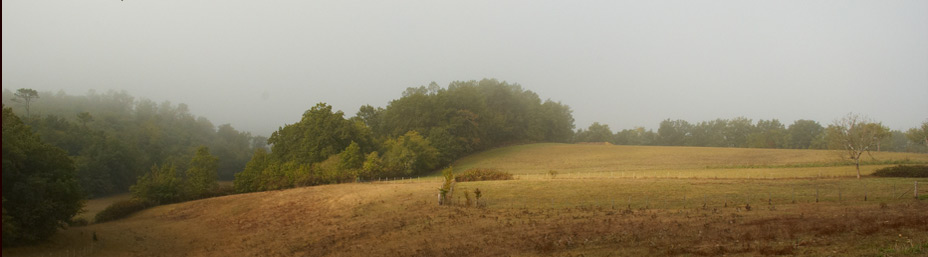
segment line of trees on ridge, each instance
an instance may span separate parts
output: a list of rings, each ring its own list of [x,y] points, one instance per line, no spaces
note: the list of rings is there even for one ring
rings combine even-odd
[[[573,142],[607,142],[620,145],[698,146],[703,147],[779,148],[800,149],[828,149],[845,150],[845,143],[840,140],[842,126],[838,124],[823,125],[813,120],[798,120],[787,126],[776,119],[755,121],[742,117],[730,119],[719,119],[694,123],[683,120],[675,120],[667,119],[661,122],[657,131],[649,130],[639,127],[612,132],[608,125],[595,122],[586,129],[580,129],[574,134]],[[920,127],[910,129],[905,132],[890,129],[878,122],[862,119],[863,124],[869,127],[874,139],[872,151],[928,152],[928,122],[923,123]]]

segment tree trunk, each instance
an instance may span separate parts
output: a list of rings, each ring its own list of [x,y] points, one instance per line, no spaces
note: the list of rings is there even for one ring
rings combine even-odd
[[[859,158],[861,157],[857,156],[859,157],[855,160],[857,172],[857,179],[859,179],[861,178],[860,167],[860,163]]]

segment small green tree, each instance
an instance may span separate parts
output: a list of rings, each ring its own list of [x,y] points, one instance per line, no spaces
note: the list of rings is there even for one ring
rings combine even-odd
[[[233,186],[236,193],[256,192],[260,190],[261,186],[261,174],[268,166],[269,159],[268,158],[268,154],[265,148],[257,148],[254,153],[250,161],[246,165],[244,171],[234,174],[235,178],[233,182]]]
[[[379,156],[378,152],[374,151],[367,155],[364,162],[359,176],[365,179],[372,179],[377,176],[381,175],[384,169],[383,165],[382,160]]]
[[[394,176],[406,176],[428,171],[430,171],[436,167],[438,163],[438,150],[431,146],[429,141],[414,131],[410,131],[405,134],[395,139],[388,140],[383,147],[387,149],[383,156],[385,168]]]
[[[352,141],[350,145],[340,154],[340,158],[339,167],[342,170],[353,170],[362,169],[364,162],[364,156],[359,146],[356,142]]]
[[[133,197],[138,199],[148,201],[157,204],[164,204],[177,202],[181,200],[183,195],[181,189],[183,182],[176,170],[175,165],[164,165],[160,167],[157,165],[153,165],[150,171],[142,176],[137,180],[136,184],[130,187],[131,192]]]
[[[186,172],[185,181],[185,195],[187,198],[194,199],[200,198],[215,190],[218,186],[218,159],[210,154],[209,150],[206,146],[202,146],[197,149],[195,156],[191,159],[189,167]]]
[[[450,201],[453,196],[453,193],[455,185],[455,180],[453,172],[453,167],[449,167],[441,171],[444,179],[442,186],[439,189],[439,205],[450,205],[451,203]]]

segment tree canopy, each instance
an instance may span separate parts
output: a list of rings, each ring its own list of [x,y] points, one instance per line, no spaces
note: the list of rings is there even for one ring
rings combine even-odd
[[[321,102],[307,111],[299,122],[282,127],[271,135],[269,142],[272,146],[269,154],[255,154],[243,173],[236,176],[235,187],[238,192],[259,191],[299,185],[326,183],[397,176],[412,176],[429,172],[469,153],[506,144],[533,142],[568,142],[573,134],[573,120],[569,106],[551,101],[541,101],[538,95],[517,85],[490,79],[477,81],[452,82],[445,89],[433,83],[427,86],[409,88],[402,93],[402,97],[392,101],[384,108],[367,105],[361,106],[356,116],[346,119],[341,111],[334,111],[331,106]]]
[[[75,176],[74,164],[64,150],[44,142],[8,108],[4,106],[2,112],[2,139],[3,245],[13,245],[32,242],[46,238],[67,222],[82,208],[84,195]]]

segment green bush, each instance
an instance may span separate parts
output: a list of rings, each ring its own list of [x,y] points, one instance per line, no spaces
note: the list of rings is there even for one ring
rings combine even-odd
[[[457,182],[475,181],[498,180],[510,180],[514,179],[512,174],[505,172],[493,169],[474,168],[466,171],[462,174],[455,177]]]
[[[133,198],[128,200],[119,201],[112,204],[102,211],[97,214],[94,219],[96,223],[106,222],[123,218],[137,212],[148,208],[154,205],[154,204],[148,201]]]
[[[883,168],[878,170],[873,173],[873,176],[882,177],[928,177],[928,166],[924,165],[898,165],[898,166]]]

